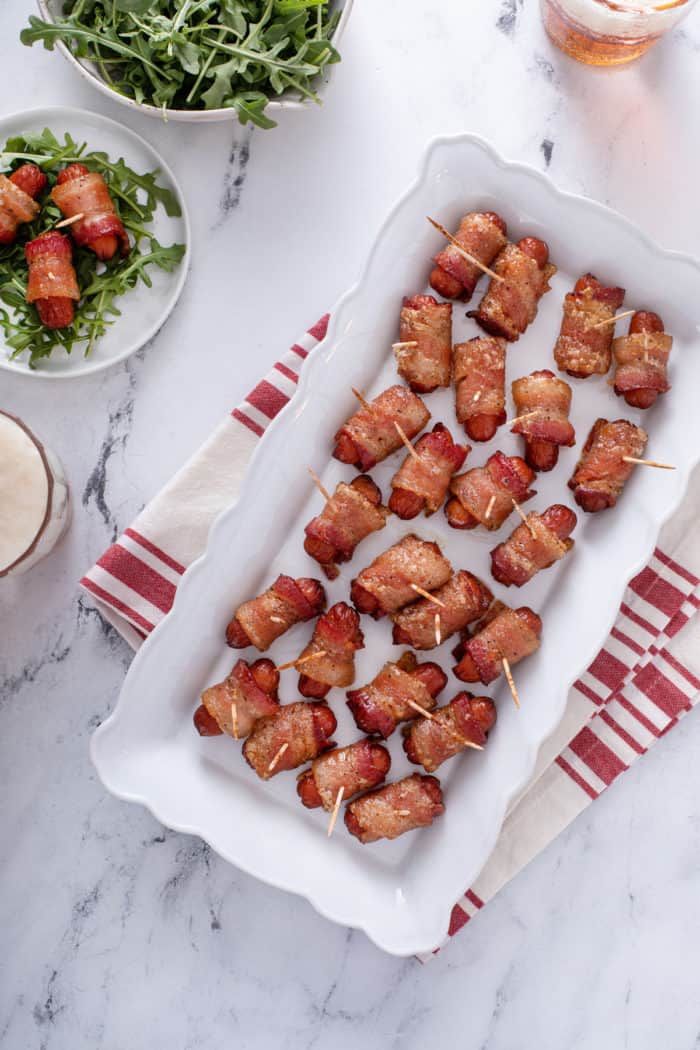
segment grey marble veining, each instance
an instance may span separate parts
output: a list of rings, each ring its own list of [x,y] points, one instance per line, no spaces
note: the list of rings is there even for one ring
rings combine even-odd
[[[163,829],[147,811],[112,799],[98,782],[86,751],[91,731],[112,709],[132,653],[75,590],[81,573],[296,336],[321,315],[356,277],[377,226],[414,174],[425,143],[435,135],[469,130],[487,137],[505,154],[546,170],[562,187],[610,202],[668,246],[696,252],[695,187],[700,176],[698,15],[635,67],[610,72],[581,68],[554,51],[544,37],[535,0],[425,5],[416,0],[357,1],[325,105],[284,115],[274,133],[241,129],[237,124],[194,127],[136,118],[88,89],[56,54],[22,48],[16,37],[32,6],[24,0],[5,0],[2,6],[0,112],[59,103],[91,108],[129,123],[161,150],[180,178],[190,203],[194,229],[192,271],[182,299],[170,322],[145,351],[99,377],[52,385],[0,374],[0,404],[25,417],[62,457],[72,489],[75,519],[62,545],[27,577],[0,585],[0,938],[0,1044],[4,1050],[219,1050],[223,1046],[269,1050],[416,1050],[435,1045],[482,1050],[621,1050],[692,1050],[700,1045],[696,974],[700,966],[700,793],[697,776],[700,719],[690,717],[664,739],[514,881],[429,965],[384,956],[363,937],[322,920],[304,901],[272,890],[223,863],[201,842]]]

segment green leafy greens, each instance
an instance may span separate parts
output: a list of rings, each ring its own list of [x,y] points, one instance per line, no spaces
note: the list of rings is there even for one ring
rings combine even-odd
[[[20,38],[29,47],[40,40],[48,50],[60,41],[67,45],[76,57],[94,62],[105,82],[119,94],[165,109],[194,109],[233,108],[243,124],[250,122],[267,129],[276,125],[264,112],[270,99],[288,91],[319,101],[312,83],[326,66],[340,59],[330,40],[339,18],[327,0],[65,0],[62,17],[51,23],[32,15]]]
[[[38,361],[60,348],[70,353],[76,343],[83,345],[85,356],[89,355],[96,342],[121,313],[115,301],[141,281],[149,288],[153,284],[148,270],[153,266],[170,273],[181,263],[186,247],[180,244],[162,246],[146,228],[160,205],[169,216],[180,216],[180,209],[175,194],[157,183],[157,171],[141,174],[134,172],[121,158],[114,162],[103,152],[88,152],[86,143],[79,144],[66,133],[62,142],[47,128],[39,134],[9,138],[0,154],[0,170],[14,169],[26,161],[41,167],[50,183],[40,200],[42,210],[34,223],[21,225],[14,244],[0,247],[0,304],[0,326],[13,358],[29,353],[29,366],[35,368]],[[48,195],[59,169],[73,162],[80,162],[104,175],[132,245],[130,255],[124,259],[118,257],[100,264],[94,254],[86,248],[74,248],[73,259],[81,294],[72,326],[51,331],[42,325],[35,307],[26,302],[28,269],[24,250],[26,243],[54,226],[63,217]]]

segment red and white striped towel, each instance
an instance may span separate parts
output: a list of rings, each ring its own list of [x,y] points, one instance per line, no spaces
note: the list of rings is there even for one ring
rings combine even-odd
[[[571,690],[565,717],[555,734],[542,747],[534,776],[510,809],[496,848],[479,877],[454,908],[449,933],[452,937],[503,886],[699,700],[700,682],[688,665],[693,662],[683,643],[683,630],[700,606],[700,545],[689,530],[668,530],[668,550],[657,549],[648,566],[629,584],[616,622],[604,648]],[[257,440],[294,393],[301,362],[326,334],[327,315],[305,334],[155,498],[81,580],[82,587],[92,595],[102,613],[135,649],[170,610],[180,577],[204,549],[212,519],[235,499]]]

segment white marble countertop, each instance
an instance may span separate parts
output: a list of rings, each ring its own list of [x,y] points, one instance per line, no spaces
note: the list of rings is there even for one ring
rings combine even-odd
[[[700,1045],[696,974],[700,968],[698,718],[689,718],[617,783],[511,884],[428,966],[383,955],[363,937],[322,920],[305,902],[265,887],[228,866],[199,841],[166,831],[146,812],[107,796],[87,759],[89,734],[113,706],[132,653],[75,590],[81,573],[296,336],[317,319],[356,276],[381,218],[414,175],[424,145],[436,134],[469,130],[482,134],[506,155],[548,170],[560,186],[609,202],[668,246],[697,253],[696,188],[699,180],[700,13],[635,66],[608,72],[581,67],[556,52],[544,37],[535,0],[427,5],[418,0],[357,0],[325,106],[285,115],[274,133],[250,132],[233,123],[197,127],[137,119],[92,91],[54,54],[20,46],[17,34],[33,7],[29,0],[3,0],[0,51],[0,112],[59,103],[87,107],[127,122],[159,148],[182,180],[194,221],[193,265],[188,285],[173,320],[148,349],[110,372],[58,386],[0,373],[0,406],[24,417],[62,457],[72,487],[75,519],[68,537],[29,577],[0,586],[0,812],[4,846],[0,869],[0,1046],[13,1050],[270,1048],[421,1048],[434,1044],[493,1050],[627,1047],[683,1050]]]

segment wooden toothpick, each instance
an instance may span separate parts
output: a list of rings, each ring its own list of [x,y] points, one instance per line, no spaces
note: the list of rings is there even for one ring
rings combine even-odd
[[[472,403],[475,403],[481,398],[483,391],[482,389],[479,389],[474,395],[472,399]]]
[[[330,838],[333,832],[337,819],[344,792],[344,786],[341,786],[338,790],[331,816],[327,832],[327,837]]]
[[[354,387],[351,387],[352,392],[364,408],[372,412],[372,407],[370,403],[364,397],[361,392]]]
[[[517,423],[523,420],[539,414],[539,410],[534,410],[518,416],[506,421],[504,425],[509,426]]]
[[[317,651],[288,662],[278,666],[276,671],[281,671],[304,664],[312,660],[317,659],[326,655],[326,651],[324,650]]]
[[[536,539],[536,534],[527,516],[523,511],[521,507],[515,499],[511,496],[512,503],[514,508],[527,528],[533,538]]]
[[[502,659],[503,670],[505,675],[514,701],[517,708],[520,709],[520,703],[518,694],[512,674],[509,662],[505,656]]]
[[[394,420],[394,425],[401,440],[413,458],[418,462],[420,462],[420,457],[411,444],[407,436],[398,422]]]
[[[410,584],[412,590],[413,590],[424,598],[441,607],[442,608],[446,608],[445,603],[421,587],[415,584]]]
[[[497,495],[493,494],[490,499],[485,512],[484,518],[487,522],[489,519],[494,505],[496,500],[496,496]]]
[[[616,323],[618,320],[623,319],[634,314],[636,310],[628,310],[609,318],[607,318],[600,321],[591,326],[594,330],[607,325]]]
[[[398,350],[417,347],[419,345],[417,341],[412,340],[410,341],[399,341],[392,344],[392,350],[396,351]]]
[[[441,622],[440,613],[435,613],[434,624],[436,646],[440,646],[442,640],[441,631]]]
[[[281,746],[271,761],[268,766],[268,772],[272,772],[276,766],[282,756],[286,751],[289,747],[289,743],[285,742]]]
[[[416,702],[411,699],[406,698],[406,704],[422,716],[431,721],[435,718],[428,710],[424,708]]]
[[[54,228],[57,229],[67,227],[75,223],[84,218],[84,213],[80,212],[68,218],[63,219],[57,223]]]
[[[677,468],[673,465],[667,464],[661,462],[629,456],[623,456],[622,461],[638,465],[643,465],[656,468],[670,470],[674,470]]]
[[[238,725],[237,707],[235,702],[231,702],[231,713],[233,733],[234,739],[239,740]]]
[[[315,484],[327,503],[331,504],[331,497],[313,470],[309,467],[307,470]]]
[[[464,249],[454,237],[439,223],[429,216],[426,217],[433,227],[440,232],[457,251],[466,259],[496,281],[503,281],[504,277],[498,274]]]

